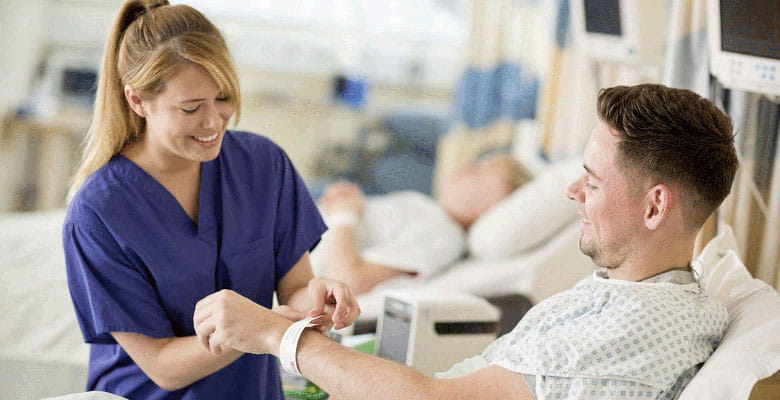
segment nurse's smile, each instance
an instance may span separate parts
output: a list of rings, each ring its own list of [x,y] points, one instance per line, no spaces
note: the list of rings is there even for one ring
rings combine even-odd
[[[155,166],[169,170],[173,170],[192,163],[206,162],[215,159],[219,154],[227,124],[236,109],[230,97],[226,95],[206,70],[197,64],[183,64],[167,83],[160,94],[146,98],[138,98],[137,110],[146,120],[146,134],[139,139],[137,147],[124,154],[143,166],[143,158],[152,158]]]
[[[219,138],[220,134],[219,132],[209,136],[194,136],[193,138],[197,141],[201,143],[207,144],[217,142],[215,141]]]

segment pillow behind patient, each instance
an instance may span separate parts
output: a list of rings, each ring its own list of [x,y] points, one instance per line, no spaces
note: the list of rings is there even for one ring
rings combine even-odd
[[[552,164],[533,178],[530,182],[524,185],[480,216],[468,232],[468,248],[472,257],[487,259],[509,257],[523,252],[544,242],[565,226],[574,220],[577,215],[576,205],[566,197],[565,191],[568,185],[583,173],[581,158],[576,157]]]
[[[700,283],[706,295],[717,298],[726,306],[729,314],[729,324],[720,345],[680,395],[679,400],[709,399],[714,400],[747,400],[756,381],[774,374],[780,367],[780,294],[766,283],[751,276],[737,254],[737,245],[731,227],[722,223],[718,228],[719,234],[710,241],[692,265],[701,276]]]

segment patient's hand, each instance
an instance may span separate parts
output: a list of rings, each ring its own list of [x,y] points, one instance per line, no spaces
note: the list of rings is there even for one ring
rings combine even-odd
[[[323,195],[320,199],[318,203],[321,209],[327,213],[348,212],[353,213],[359,217],[362,213],[365,202],[365,197],[359,187],[351,183],[344,182],[340,182],[331,185],[326,188]]]

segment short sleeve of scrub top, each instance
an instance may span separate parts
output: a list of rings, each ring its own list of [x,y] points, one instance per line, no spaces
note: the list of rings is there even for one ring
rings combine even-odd
[[[87,390],[103,390],[129,398],[162,399],[224,398],[282,399],[276,358],[268,355],[245,355],[226,367],[182,389],[172,392],[163,391],[147,377],[109,334],[114,331],[133,332],[156,338],[194,336],[192,317],[196,301],[221,289],[230,289],[266,307],[271,307],[275,286],[304,254],[316,245],[326,228],[304,183],[283,151],[268,139],[250,133],[229,131],[224,135],[221,151],[216,159],[202,164],[197,224],[190,219],[173,196],[160,184],[126,157],[116,156],[89,178],[70,204],[63,231],[63,239],[70,292],[85,341],[92,344]]]

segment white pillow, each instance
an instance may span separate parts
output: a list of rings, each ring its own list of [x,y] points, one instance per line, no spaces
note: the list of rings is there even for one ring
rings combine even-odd
[[[478,219],[468,232],[468,246],[471,257],[486,259],[505,258],[525,251],[542,243],[574,219],[578,215],[575,203],[567,198],[565,193],[568,185],[584,172],[581,159],[577,157],[556,163],[543,170],[529,182],[519,188],[512,194],[495,205]]]
[[[729,314],[729,324],[720,345],[678,398],[684,400],[705,399],[722,400],[733,400],[748,399],[753,387],[758,380],[771,376],[780,368],[780,294],[761,280],[753,279],[735,252],[736,242],[730,227],[722,224],[719,228],[719,233],[705,248],[700,256],[694,261],[693,266],[701,276],[701,284],[706,294],[718,299],[727,307]]]

